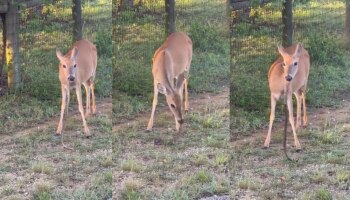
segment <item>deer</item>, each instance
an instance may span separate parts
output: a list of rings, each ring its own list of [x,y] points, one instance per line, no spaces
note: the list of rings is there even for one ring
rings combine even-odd
[[[186,33],[182,32],[176,32],[169,35],[163,44],[156,50],[152,59],[153,63],[152,70],[153,78],[154,94],[152,106],[151,116],[148,123],[147,131],[152,131],[155,111],[158,101],[158,93],[164,94],[168,105],[175,118],[176,132],[180,133],[184,121],[182,111],[188,112],[189,108],[188,95],[188,82],[190,66],[192,59],[192,41]]]
[[[306,49],[303,48],[302,44],[298,43],[284,49],[281,45],[277,45],[280,56],[271,66],[268,73],[268,78],[270,91],[271,105],[270,120],[268,132],[264,144],[264,148],[268,148],[270,143],[272,127],[275,117],[275,112],[276,102],[281,98],[279,97],[284,96],[286,107],[288,110],[288,118],[292,128],[294,139],[294,145],[297,152],[301,151],[301,146],[297,136],[296,129],[301,128],[301,106],[303,106],[303,126],[306,127],[307,123],[306,98],[305,93],[306,92],[310,65],[310,57]],[[294,125],[292,93],[294,94],[297,101],[297,115],[296,124]],[[286,141],[287,119],[287,113],[286,113],[284,150],[287,158],[289,158],[286,153]]]
[[[66,108],[68,113],[68,109],[70,97],[70,90],[75,88],[78,103],[79,111],[81,115],[83,123],[84,128],[84,132],[87,138],[91,136],[90,131],[87,125],[86,119],[91,113],[91,108],[93,114],[96,114],[96,108],[94,88],[94,82],[96,73],[97,61],[97,51],[95,45],[86,39],[82,39],[74,43],[68,52],[63,56],[60,51],[56,50],[56,55],[59,61],[59,78],[61,85],[62,100],[61,105],[61,112],[60,119],[56,133],[56,135],[61,135],[63,127],[63,121],[65,110]],[[85,116],[84,113],[82,99],[82,93],[81,89],[82,85],[85,87],[86,93],[86,107]],[[92,99],[92,108],[91,104],[90,99]]]

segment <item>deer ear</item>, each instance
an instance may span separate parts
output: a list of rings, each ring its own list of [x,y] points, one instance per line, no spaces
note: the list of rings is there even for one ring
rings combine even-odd
[[[183,86],[185,78],[185,73],[187,72],[183,72],[183,73],[179,75],[176,81],[176,83],[175,87],[178,89],[179,89]]]
[[[166,87],[159,83],[158,82],[157,88],[159,93],[166,95],[167,95],[167,91]]]
[[[298,43],[294,53],[294,56],[300,56],[302,49],[302,44],[300,43]]]
[[[277,47],[279,52],[282,56],[286,54],[285,50],[282,45],[278,44]]]
[[[56,50],[56,54],[57,58],[61,61],[63,60],[63,56],[61,52],[58,50]]]
[[[71,54],[71,59],[76,59],[76,58],[78,54],[78,49],[75,47],[73,47]]]

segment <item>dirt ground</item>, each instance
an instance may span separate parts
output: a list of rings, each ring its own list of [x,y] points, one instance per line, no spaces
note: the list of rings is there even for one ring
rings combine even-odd
[[[229,155],[226,150],[229,137],[229,103],[228,99],[229,89],[225,86],[223,90],[216,94],[207,93],[195,95],[190,95],[190,112],[184,115],[185,122],[183,134],[177,136],[174,130],[175,125],[173,117],[166,103],[160,101],[160,104],[156,110],[154,127],[151,133],[146,132],[146,127],[151,113],[142,113],[130,122],[123,122],[117,123],[113,128],[114,139],[115,143],[114,147],[115,159],[119,161],[114,171],[113,198],[118,199],[199,199],[214,196],[208,199],[228,199],[229,189],[228,178],[226,174],[226,168],[228,163]],[[196,178],[199,174],[210,177],[208,180],[199,180]],[[209,185],[213,188],[211,192],[205,190]],[[221,164],[218,157],[224,158]]]
[[[299,140],[303,149],[299,154],[293,147],[293,139],[290,125],[288,122],[288,134],[287,143],[288,153],[295,161],[289,161],[284,157],[282,144],[284,119],[275,121],[272,133],[272,138],[270,148],[266,150],[262,148],[267,132],[268,121],[266,121],[266,127],[255,132],[244,136],[236,136],[230,143],[230,149],[232,157],[230,167],[231,171],[232,199],[350,199],[350,193],[349,189],[350,181],[350,124],[349,119],[350,115],[350,99],[344,99],[341,106],[334,108],[322,108],[309,110],[308,117],[308,127],[298,131]]]
[[[111,118],[112,101],[111,98],[97,99],[97,114],[88,118],[87,123],[94,137],[87,139],[83,134],[83,128],[80,115],[77,109],[76,100],[71,100],[69,115],[65,121],[64,130],[61,137],[54,136],[58,123],[59,117],[50,119],[43,123],[24,130],[18,130],[14,135],[1,135],[0,138],[0,199],[71,199],[75,198],[82,199],[90,199],[94,197],[106,197],[111,196],[111,185],[112,179],[111,168],[112,164],[110,135],[111,131]],[[63,148],[62,142],[71,149]]]

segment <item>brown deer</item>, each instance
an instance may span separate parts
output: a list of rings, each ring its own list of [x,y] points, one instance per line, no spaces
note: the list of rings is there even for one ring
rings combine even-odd
[[[68,111],[68,107],[70,98],[70,89],[75,88],[79,107],[83,123],[85,135],[88,137],[90,136],[90,132],[85,119],[91,113],[90,100],[90,96],[92,96],[92,113],[95,114],[96,112],[95,96],[94,91],[94,81],[96,73],[97,59],[97,54],[96,47],[89,41],[84,39],[74,43],[72,48],[68,52],[64,57],[60,51],[56,51],[56,55],[60,62],[59,65],[59,79],[61,83],[62,98],[61,111],[61,115],[56,134],[60,135],[62,133],[64,113],[65,109]],[[83,111],[82,97],[81,85],[84,85],[86,92],[86,111],[84,116],[84,109]]]
[[[186,113],[189,109],[188,96],[188,79],[191,61],[192,59],[192,41],[185,32],[175,32],[168,36],[166,40],[156,51],[153,57],[153,65],[152,72],[154,80],[154,95],[152,107],[152,111],[147,128],[148,131],[152,131],[154,115],[158,99],[158,93],[165,94],[167,103],[175,118],[176,127],[176,131],[179,132],[184,121],[182,116],[183,102],[184,100],[184,109]],[[185,96],[183,99],[184,89],[185,91]]]
[[[310,62],[309,53],[303,48],[301,44],[296,44],[284,49],[282,46],[278,46],[278,50],[281,56],[271,65],[268,76],[269,84],[271,95],[271,110],[269,128],[267,136],[264,145],[265,148],[268,148],[270,143],[271,137],[271,133],[273,122],[275,117],[275,113],[276,101],[279,100],[282,95],[284,95],[286,102],[288,110],[289,116],[289,121],[292,127],[294,138],[294,143],[297,150],[298,151],[302,150],[296,133],[296,127],[299,128],[301,127],[301,107],[303,103],[303,125],[306,126],[307,124],[306,99],[305,96],[309,72]],[[294,125],[293,109],[293,105],[292,96],[293,92],[295,96],[297,101],[297,116],[296,125]]]

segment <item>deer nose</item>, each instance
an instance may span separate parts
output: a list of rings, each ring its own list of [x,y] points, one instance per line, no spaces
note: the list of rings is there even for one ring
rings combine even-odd
[[[74,81],[75,79],[75,77],[71,76],[69,76],[68,79],[70,81]]]
[[[179,124],[183,124],[184,122],[184,120],[182,118],[181,120],[177,120],[177,121]]]
[[[292,80],[292,77],[289,75],[288,75],[285,77],[288,82]]]

